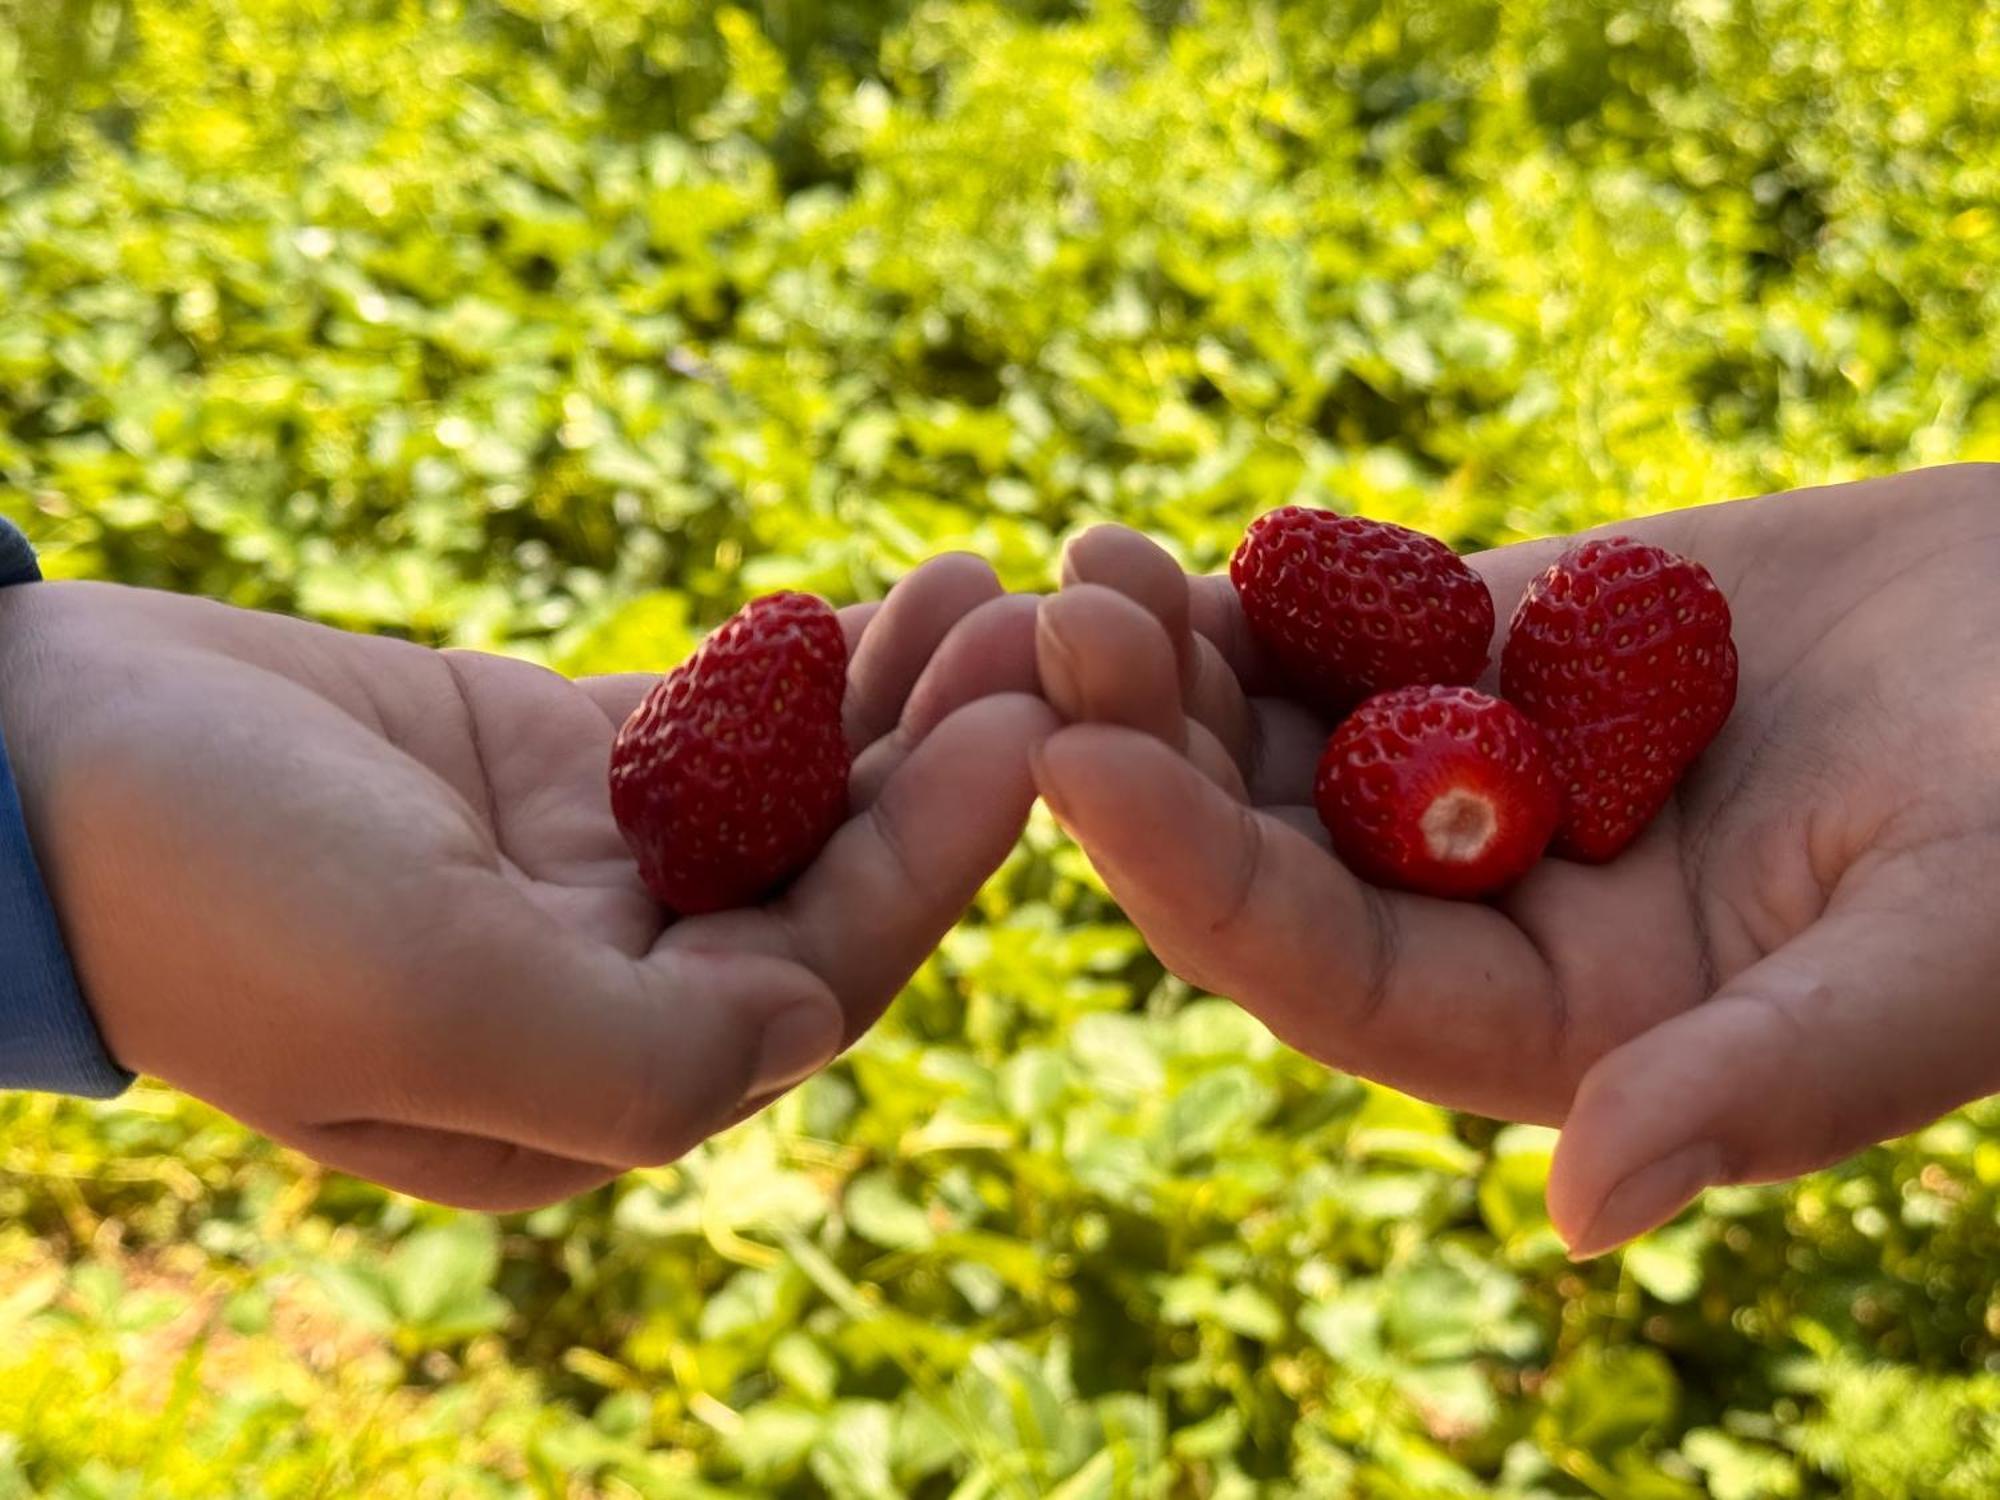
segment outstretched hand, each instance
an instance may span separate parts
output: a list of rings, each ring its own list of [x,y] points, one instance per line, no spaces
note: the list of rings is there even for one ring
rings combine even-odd
[[[1601,868],[1549,860],[1494,902],[1470,905],[1384,891],[1359,883],[1331,856],[1310,804],[1313,769],[1330,727],[1287,700],[1249,637],[1225,578],[1190,578],[1138,534],[1105,528],[1078,540],[1038,625],[1042,683],[1070,723],[1034,751],[1039,789],[1165,963],[1196,985],[1239,1000],[1299,1050],[1456,1108],[1564,1126],[1549,1188],[1551,1216],[1575,1254],[1597,1253],[1667,1220],[1706,1185],[1774,1180],[1823,1166],[2000,1086],[2000,1031],[1993,1025],[2000,938],[2000,484],[1994,468],[1966,466],[1679,512],[1611,527],[1704,562],[1731,601],[1743,669],[1736,713],[1640,842]],[[1500,620],[1565,541],[1509,547],[1468,559],[1491,586]]]
[[[882,603],[842,613],[851,653],[846,719],[856,752],[851,817],[811,868],[769,906],[669,923],[645,891],[610,813],[606,775],[613,733],[657,678],[644,674],[573,682],[523,662],[360,636],[171,595],[85,583],[0,590],[0,713],[34,839],[87,996],[113,1054],[331,1165],[440,1202],[499,1209],[551,1202],[640,1165],[667,1161],[824,1064],[879,1014],[1014,845],[1033,800],[1026,755],[1055,722],[1035,693],[1032,598],[1006,597],[983,562],[948,556],[917,570]]]

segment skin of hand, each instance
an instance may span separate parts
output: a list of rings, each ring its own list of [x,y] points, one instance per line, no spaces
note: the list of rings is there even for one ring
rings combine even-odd
[[[1707,1185],[1780,1180],[1826,1165],[2000,1087],[2000,588],[2000,467],[1967,465],[1680,511],[1600,529],[1643,538],[1705,563],[1730,600],[1742,668],[1737,709],[1655,824],[1620,858],[1598,868],[1551,859],[1490,903],[1450,903],[1363,886],[1333,858],[1310,804],[1312,775],[1329,727],[1285,699],[1250,638],[1226,578],[1190,578],[1137,533],[1100,528],[1072,544],[1062,594],[1044,604],[1037,631],[1044,691],[1070,724],[1033,751],[1040,791],[1167,966],[1203,989],[1238,999],[1299,1051],[1435,1101],[1493,1116],[1563,1125],[1547,1194],[1554,1225],[1577,1257],[1599,1253],[1668,1220]],[[1468,558],[1492,587],[1502,630],[1524,588],[1571,539],[1559,537]]]
[[[1034,598],[1006,596],[985,563],[955,555],[928,562],[876,603],[841,612],[851,652],[845,715],[856,757],[850,818],[809,870],[767,906],[670,923],[644,890],[610,811],[606,770],[614,731],[658,678],[643,674],[574,681],[517,660],[362,636],[174,595],[81,582],[0,590],[0,717],[35,845],[84,989],[112,1054],[334,1167],[440,1202],[500,1211],[554,1202],[640,1165],[667,1162],[825,1064],[879,1015],[1014,845],[1034,799],[1027,752],[1056,725],[1034,678]]]

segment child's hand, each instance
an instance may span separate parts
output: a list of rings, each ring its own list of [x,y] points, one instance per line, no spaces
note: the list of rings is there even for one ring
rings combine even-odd
[[[1664,515],[1610,527],[1700,559],[1730,597],[1743,672],[1735,715],[1639,844],[1603,868],[1548,860],[1492,905],[1454,904],[1362,886],[1329,853],[1310,806],[1311,774],[1328,728],[1276,695],[1223,578],[1185,579],[1164,555],[1133,533],[1095,532],[1072,549],[1064,594],[1044,605],[1038,635],[1045,691],[1070,726],[1036,753],[1039,788],[1165,962],[1196,985],[1237,999],[1303,1052],[1441,1102],[1492,1115],[1565,1124],[1548,1194],[1556,1226],[1578,1254],[1599,1252],[1668,1219],[1705,1184],[1780,1179],[1824,1165],[2000,1086],[2000,522],[2000,470],[1973,465]],[[1524,586],[1564,542],[1512,547],[1469,559],[1489,581],[1503,626]]]
[[[654,676],[571,681],[514,660],[425,649],[165,594],[85,584],[41,584],[0,591],[0,712],[35,841],[87,996],[115,1057],[198,1095],[329,1164],[437,1200],[496,1209],[554,1201],[637,1165],[668,1160],[825,1063],[879,1014],[1015,843],[1033,799],[1026,754],[1055,724],[1035,690],[1032,598],[1007,598],[985,564],[957,556],[926,564],[880,605],[847,610],[854,814],[811,868],[771,906],[664,925],[612,820],[606,779],[612,735]]]

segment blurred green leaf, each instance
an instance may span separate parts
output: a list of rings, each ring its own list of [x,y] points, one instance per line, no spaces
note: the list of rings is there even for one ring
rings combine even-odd
[[[1177,1162],[1226,1152],[1227,1143],[1239,1133],[1253,1128],[1265,1117],[1275,1101],[1270,1089],[1246,1068],[1225,1068],[1202,1074],[1173,1097],[1164,1116],[1161,1133],[1169,1159]]]
[[[1678,1382],[1666,1360],[1655,1350],[1642,1347],[1607,1348],[1593,1347],[1577,1352],[1557,1373],[1546,1405],[1545,1428],[1566,1446],[1609,1457],[1659,1433],[1672,1418],[1679,1400]]]
[[[931,1244],[936,1235],[924,1211],[899,1193],[891,1174],[881,1171],[864,1174],[849,1183],[842,1201],[842,1211],[849,1225],[876,1244],[895,1249],[915,1249]]]
[[[1696,1222],[1654,1232],[1628,1245],[1622,1253],[1624,1267],[1649,1293],[1666,1303],[1685,1303],[1700,1290],[1702,1257],[1709,1237],[1705,1228]]]

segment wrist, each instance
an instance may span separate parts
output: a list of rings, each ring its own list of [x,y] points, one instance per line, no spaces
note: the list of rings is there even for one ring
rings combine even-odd
[[[50,713],[37,633],[47,590],[60,586],[12,581],[0,574],[0,1088],[32,1089],[102,1098],[122,1092],[132,1077],[111,1058],[78,983],[53,894],[56,882],[48,878],[57,842],[41,821],[43,775],[50,762],[46,747]],[[14,529],[0,525],[0,566],[8,563]]]

